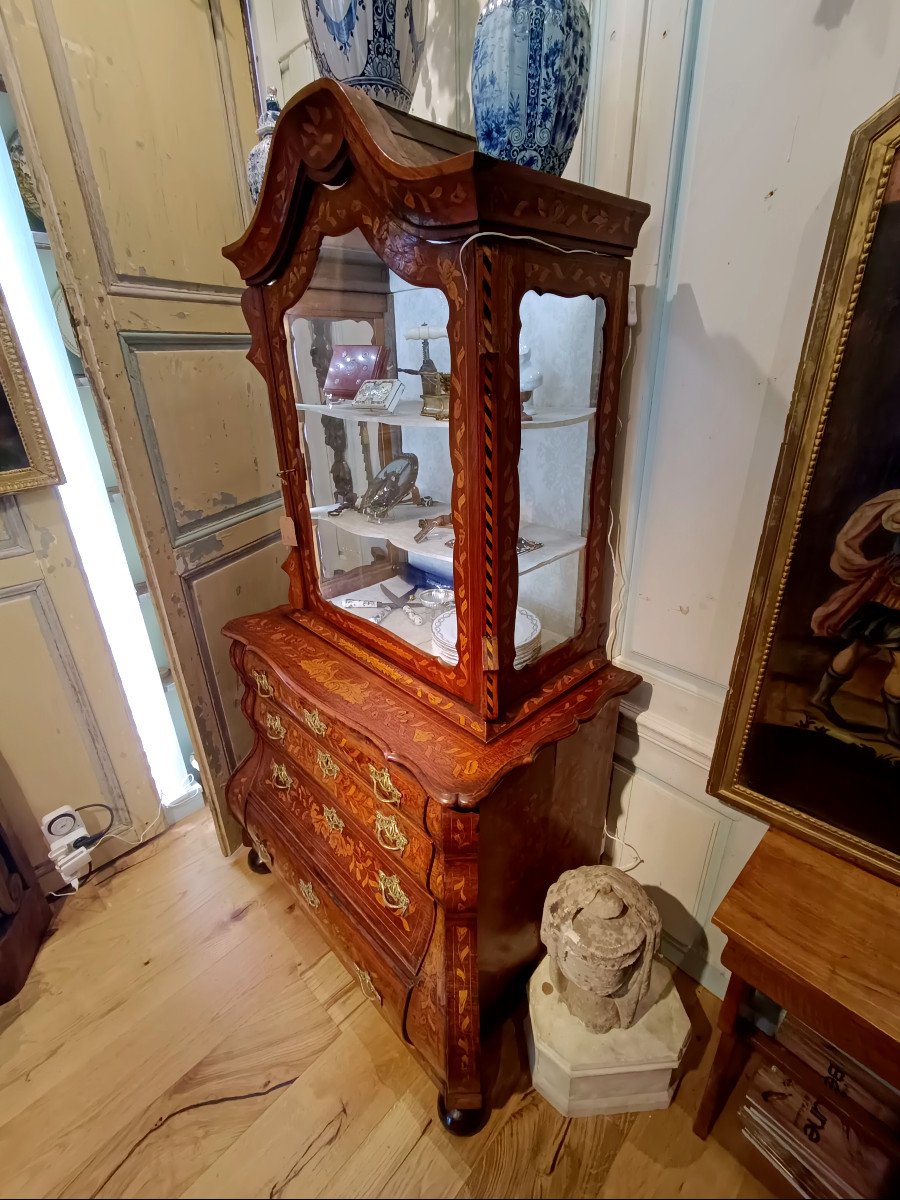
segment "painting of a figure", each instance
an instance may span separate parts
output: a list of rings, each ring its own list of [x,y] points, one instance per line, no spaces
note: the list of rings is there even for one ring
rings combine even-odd
[[[854,134],[791,411],[738,650],[710,778],[710,789],[722,798],[900,879],[900,157],[893,151],[900,137],[900,96]]]
[[[881,732],[891,746],[900,750],[900,488],[876,496],[859,507],[839,532],[831,562],[831,571],[847,582],[813,613],[812,630],[816,636],[839,639],[845,644],[830,662],[814,694],[812,702],[833,725],[877,737]],[[876,656],[888,658],[881,694],[885,712],[885,728],[857,723],[835,707],[835,695],[845,684],[849,684],[863,663]],[[883,529],[890,539],[889,550],[868,558],[866,544]]]

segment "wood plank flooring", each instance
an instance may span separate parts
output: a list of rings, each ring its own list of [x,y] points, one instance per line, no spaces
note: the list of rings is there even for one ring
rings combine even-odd
[[[244,855],[222,859],[208,818],[201,814],[107,868],[62,905],[23,993],[0,1011],[0,1195],[12,1197],[552,1197],[767,1197],[786,1192],[739,1135],[733,1105],[706,1144],[693,1137],[690,1124],[702,1084],[718,1002],[690,980],[678,978],[697,1035],[675,1105],[663,1113],[566,1120],[531,1090],[516,1096],[471,1140],[449,1138],[436,1122],[434,1088],[274,877],[251,874]]]

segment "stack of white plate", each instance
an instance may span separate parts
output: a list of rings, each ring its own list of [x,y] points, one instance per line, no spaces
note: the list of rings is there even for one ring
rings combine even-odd
[[[534,661],[540,655],[541,645],[541,622],[535,614],[522,607],[517,607],[515,627],[515,653],[514,668],[520,669]],[[449,665],[456,665],[458,661],[457,645],[457,618],[455,609],[451,609],[438,615],[432,623],[432,650],[436,656]]]

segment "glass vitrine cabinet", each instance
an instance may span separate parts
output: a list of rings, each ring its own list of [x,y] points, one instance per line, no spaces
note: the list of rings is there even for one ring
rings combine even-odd
[[[292,596],[297,618],[390,676],[397,671],[465,708],[485,736],[515,717],[530,697],[564,674],[570,682],[603,662],[602,590],[616,407],[626,309],[628,260],[647,206],[592,191],[592,204],[565,201],[572,186],[552,180],[533,173],[518,196],[493,185],[490,165],[466,185],[474,158],[468,140],[406,117],[391,116],[399,151],[418,137],[405,180],[383,172],[363,198],[359,171],[348,183],[316,188],[304,210],[290,213],[276,241],[247,237],[230,252],[247,278],[261,281],[253,329],[266,332],[288,509],[298,542]],[[420,174],[448,169],[444,187]],[[278,204],[271,188],[260,207]],[[373,144],[371,170],[382,167]]]
[[[603,581],[628,285],[628,261],[648,206],[480,155],[469,138],[390,111],[326,79],[296,95],[279,119],[256,212],[246,234],[226,251],[247,284],[242,302],[252,336],[250,356],[267,380],[283,486],[288,604],[226,625],[255,744],[228,781],[228,806],[244,830],[254,867],[272,866],[439,1087],[441,1120],[456,1132],[471,1129],[491,1099],[481,1072],[481,1046],[539,955],[542,898],[561,872],[601,858],[619,699],[638,677],[606,661]]]

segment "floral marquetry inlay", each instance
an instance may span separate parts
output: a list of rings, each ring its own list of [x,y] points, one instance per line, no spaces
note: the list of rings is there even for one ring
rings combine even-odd
[[[648,206],[480,154],[471,138],[374,106],[367,96],[322,79],[286,104],[273,136],[264,185],[248,231],[225,251],[248,286],[241,304],[251,332],[250,358],[267,382],[290,545],[284,607],[235,619],[225,627],[255,742],[227,785],[228,804],[250,841],[265,839],[274,871],[439,1087],[448,1115],[485,1104],[481,1039],[537,961],[542,897],[561,872],[601,856],[619,698],[639,680],[605,659],[604,575],[630,257]],[[387,349],[386,378],[422,364],[424,375],[389,416],[320,410],[333,357],[348,362],[350,329],[364,348]],[[421,557],[454,597],[457,654],[439,658],[412,593]],[[519,334],[540,330],[548,404],[520,393]],[[534,604],[547,635],[541,653],[518,656],[517,609]],[[398,512],[359,505],[373,483]],[[402,530],[432,503],[441,506],[418,526],[427,546]],[[413,324],[420,357],[404,354],[403,336]],[[519,561],[531,539],[547,557]],[[421,414],[408,401],[430,381]],[[425,338],[443,347],[427,369]],[[575,478],[572,504],[555,481]],[[546,586],[548,566],[560,572],[561,587]],[[569,591],[568,609],[544,597]]]
[[[272,678],[301,693],[326,716],[336,717],[368,739],[389,760],[402,764],[439,803],[473,807],[512,768],[531,761],[543,745],[574,733],[580,723],[591,719],[606,702],[632,689],[639,677],[609,664],[554,698],[545,698],[544,703],[527,722],[521,722],[486,744],[426,706],[413,701],[403,692],[383,683],[378,687],[376,708],[363,702],[373,686],[365,667],[328,648],[314,635],[292,620],[286,609],[236,619],[225,627],[226,635],[249,646],[269,664]]]

